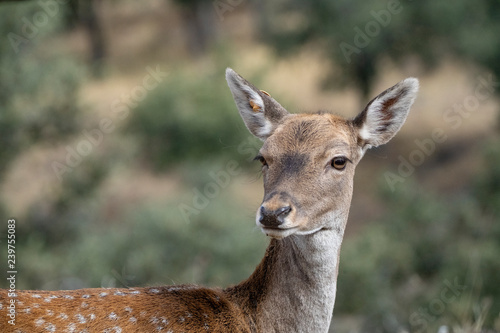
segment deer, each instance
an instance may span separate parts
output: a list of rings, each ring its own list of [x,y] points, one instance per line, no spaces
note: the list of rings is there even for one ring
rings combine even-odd
[[[0,290],[0,332],[6,332],[201,332],[244,332],[253,333],[328,332],[333,314],[339,268],[340,251],[351,203],[355,168],[368,149],[387,143],[401,128],[417,95],[419,84],[416,78],[407,78],[378,95],[355,118],[345,118],[330,112],[304,113],[291,114],[268,93],[257,88],[230,68],[226,69],[226,79],[240,115],[249,132],[264,142],[255,159],[261,162],[264,191],[262,203],[256,212],[256,224],[270,240],[263,258],[249,278],[236,285],[225,288],[210,288],[194,285],[183,285],[125,288],[96,288],[58,291],[18,290]]]

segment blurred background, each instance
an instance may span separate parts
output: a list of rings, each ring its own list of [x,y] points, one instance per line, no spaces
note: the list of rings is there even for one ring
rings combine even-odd
[[[357,170],[352,208],[341,255],[337,297],[332,328],[339,332],[500,332],[500,3],[496,0],[445,0],[307,1],[219,0],[71,1],[40,0],[0,3],[0,176],[1,256],[6,259],[7,219],[16,218],[18,289],[67,289],[87,287],[119,287],[182,283],[227,286],[248,277],[263,255],[268,240],[254,225],[254,215],[263,195],[259,163],[251,162],[261,144],[250,136],[240,119],[224,78],[225,67],[230,67],[272,95],[291,112],[331,111],[353,118],[372,97],[406,77],[419,77],[422,88],[404,128],[388,145],[368,151]],[[0,267],[6,272],[6,260],[0,260]]]

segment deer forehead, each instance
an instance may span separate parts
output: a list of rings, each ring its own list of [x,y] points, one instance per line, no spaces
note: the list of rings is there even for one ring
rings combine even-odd
[[[295,114],[287,117],[271,136],[266,140],[260,152],[267,158],[276,159],[287,159],[291,156],[303,156],[312,161],[318,156],[320,157],[329,151],[333,149],[346,153],[356,151],[357,143],[357,138],[351,124],[346,120],[340,117],[330,114]]]

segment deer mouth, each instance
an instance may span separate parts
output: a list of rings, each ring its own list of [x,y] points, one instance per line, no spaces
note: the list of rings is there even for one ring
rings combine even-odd
[[[272,238],[274,238],[281,239],[293,234],[298,230],[298,227],[281,228],[279,227],[271,227],[261,226],[261,229],[263,233]]]

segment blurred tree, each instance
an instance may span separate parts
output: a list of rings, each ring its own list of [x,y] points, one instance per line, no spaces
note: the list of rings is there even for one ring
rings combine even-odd
[[[212,41],[213,42],[215,38],[215,12],[211,1],[201,0],[174,0],[181,8],[185,29],[187,33],[189,50],[194,55],[199,55],[203,54]]]
[[[65,13],[65,17],[68,27],[76,27],[80,24],[82,26],[88,35],[91,53],[90,58],[92,66],[92,72],[95,77],[101,77],[103,74],[103,64],[106,54],[106,46],[101,23],[98,13],[98,1],[92,0],[70,0],[67,5],[67,9]]]
[[[332,61],[335,73],[330,73],[330,79],[346,83],[353,83],[359,88],[363,98],[368,97],[380,60],[387,57],[399,64],[410,56],[418,56],[426,66],[432,67],[447,55],[458,56],[482,65],[500,78],[500,41],[497,37],[500,33],[500,3],[496,0],[480,0],[472,2],[465,0],[449,2],[442,0],[424,0],[420,1],[402,0],[378,0],[367,2],[319,0],[304,1],[292,0],[283,0],[278,2],[259,2],[262,24],[262,38],[281,53],[289,53],[308,43],[318,43],[320,47]]]
[[[97,10],[98,1],[92,0],[69,0],[62,3],[52,1],[38,2],[38,11],[34,14],[42,21],[45,17],[52,22],[47,25],[44,20],[40,23],[30,22],[26,23],[29,30],[38,32],[39,24],[43,30],[54,26],[54,24],[59,25],[64,22],[67,29],[74,28],[81,24],[88,35],[91,53],[90,57],[92,73],[95,77],[102,77],[103,63],[106,53],[105,41],[102,28]],[[30,2],[30,0],[20,0],[17,2]]]
[[[7,37],[9,43],[0,43],[0,133],[2,144],[0,151],[0,177],[3,176],[6,167],[16,156],[35,143],[44,141],[54,142],[74,132],[77,128],[76,119],[78,113],[76,92],[79,86],[81,70],[75,63],[64,57],[48,54],[42,51],[41,46],[47,35],[57,30],[61,26],[56,14],[52,15],[37,4],[29,3],[21,4],[4,4],[0,6],[0,34]]]
[[[155,170],[163,170],[187,161],[200,161],[215,160],[225,157],[240,162],[253,158],[252,153],[256,153],[255,143],[259,141],[245,131],[238,114],[234,109],[234,103],[231,96],[227,90],[227,84],[223,75],[223,67],[217,64],[206,73],[197,73],[195,77],[188,77],[184,71],[170,71],[168,77],[135,108],[124,130],[129,134],[135,134],[142,149],[140,153],[143,160],[147,161]]]
[[[24,2],[0,5],[0,35],[7,36],[8,43],[0,43],[0,182],[5,177],[9,167],[16,158],[40,145],[58,145],[60,141],[71,137],[81,130],[79,123],[80,110],[78,99],[78,91],[85,73],[82,67],[66,55],[51,53],[51,37],[63,31],[63,19],[67,9],[65,4],[54,2]],[[88,197],[102,180],[106,170],[103,165],[89,159],[63,179],[62,190],[52,197],[46,197],[27,208],[26,215],[19,227],[19,231],[53,244],[70,241],[75,232],[74,221],[79,221],[70,217],[78,214],[76,210],[82,198]]]

